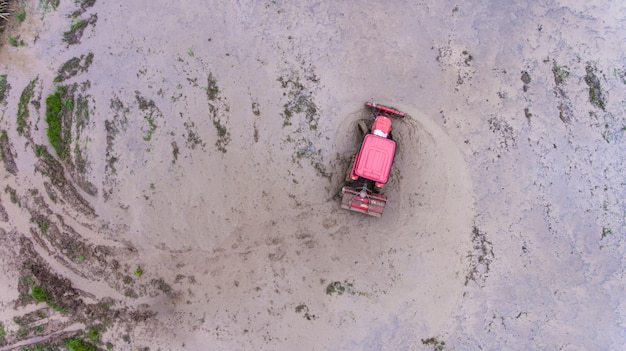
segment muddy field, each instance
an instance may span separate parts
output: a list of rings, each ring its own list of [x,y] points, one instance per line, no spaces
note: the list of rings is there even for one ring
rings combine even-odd
[[[20,0],[9,3],[0,46],[0,283],[0,350],[622,350],[626,344],[626,80],[626,6],[618,1],[487,2],[395,1],[373,5],[370,1],[172,1]],[[338,193],[359,143],[356,122],[369,116],[363,102],[370,100],[391,105],[409,114],[393,124],[398,148],[387,191],[389,202],[382,219],[340,210]]]

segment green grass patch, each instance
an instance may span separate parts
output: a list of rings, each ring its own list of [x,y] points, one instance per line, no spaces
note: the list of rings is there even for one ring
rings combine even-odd
[[[22,92],[18,105],[17,118],[17,131],[19,135],[23,135],[27,132],[27,136],[30,136],[30,126],[28,125],[29,111],[28,105],[31,101],[33,97],[34,93],[34,89],[38,80],[39,79],[35,78],[26,86]]]
[[[9,83],[7,81],[7,76],[5,73],[4,75],[0,75],[0,104],[6,104],[6,98],[11,87]]]
[[[97,351],[97,347],[89,342],[84,341],[78,338],[70,338],[72,339],[67,339],[65,342],[65,346],[71,351]]]
[[[148,129],[145,136],[142,138],[146,141],[150,141],[154,132],[156,131],[157,127],[156,123],[151,113],[150,115],[148,115],[144,116],[144,118],[148,123]]]
[[[39,228],[42,233],[46,233],[49,227],[49,220],[46,218],[42,216],[37,217],[35,220]]]
[[[17,204],[20,208],[21,207],[21,203],[20,205],[19,201],[16,190],[7,185],[4,190],[5,192],[5,193],[9,194],[10,200],[13,204]]]
[[[354,292],[353,284],[346,281],[343,282],[343,283],[339,281],[335,281],[327,285],[326,290],[326,294],[329,295],[342,295],[345,293],[347,293],[351,295],[355,295],[355,290]]]
[[[567,66],[560,66],[555,62],[554,61],[552,70],[556,86],[563,84],[570,74],[569,69]]]
[[[60,0],[40,0],[39,3],[39,7],[45,11],[49,11],[50,9],[55,10],[56,10],[60,3]]]
[[[0,104],[6,104],[6,99],[8,92],[11,88],[10,84],[8,84],[7,80],[7,76],[5,73],[4,75],[0,75]]]
[[[26,12],[25,7],[23,4],[22,7],[13,14],[15,17],[20,23],[24,21],[26,17]]]
[[[67,43],[71,45],[79,43],[86,28],[89,24],[95,24],[97,20],[97,15],[93,14],[87,19],[75,18],[70,27],[70,29],[63,34],[63,40]]]
[[[40,286],[36,286],[32,288],[31,295],[36,301],[43,302],[47,302],[51,299],[48,293],[44,287]]]
[[[4,326],[1,321],[0,324],[0,343],[4,343],[6,335],[7,334],[5,328],[4,330]]]
[[[31,295],[36,301],[40,302],[44,302],[50,307],[59,312],[64,313],[68,311],[68,309],[57,304],[52,298],[46,289],[42,286],[34,286],[31,291]]]
[[[592,105],[606,112],[606,101],[607,99],[605,91],[601,87],[600,81],[596,74],[597,70],[595,64],[587,63],[586,68],[586,74],[584,79],[589,88],[589,100]]]
[[[69,142],[71,126],[64,125],[65,116],[71,116],[74,106],[73,98],[66,97],[67,93],[67,89],[65,87],[59,86],[54,93],[49,95],[46,99],[46,121],[48,125],[47,132],[48,140],[61,160],[68,160],[70,153]]]
[[[101,328],[90,328],[85,335],[87,338],[94,342],[98,342],[98,341],[100,337]]]
[[[23,40],[10,36],[9,35],[8,40],[9,45],[16,47],[21,46],[25,46],[25,42]]]
[[[137,277],[141,277],[143,273],[143,271],[141,267],[137,267],[135,271],[134,270],[134,275]]]
[[[26,346],[20,349],[22,351],[58,351],[58,346],[49,344],[39,344],[41,345],[27,346]]]

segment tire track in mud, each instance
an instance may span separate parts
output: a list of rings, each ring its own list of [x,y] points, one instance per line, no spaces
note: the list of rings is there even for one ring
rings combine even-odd
[[[411,116],[394,124],[394,133],[399,146],[393,174],[387,191],[390,201],[384,217],[377,219],[339,209],[338,199],[318,194],[303,198],[294,206],[268,212],[264,224],[251,224],[242,226],[215,246],[210,273],[196,278],[213,303],[201,307],[199,298],[189,306],[181,306],[178,312],[203,313],[213,316],[214,324],[221,320],[221,337],[214,335],[214,341],[225,343],[238,337],[234,330],[254,330],[253,342],[266,343],[263,339],[281,340],[287,336],[322,347],[342,344],[344,349],[373,347],[383,341],[397,338],[397,320],[411,321],[395,344],[407,347],[439,332],[461,294],[471,268],[467,256],[471,249],[473,210],[472,188],[462,155],[449,137],[426,116],[405,107]],[[352,132],[363,115],[360,110],[338,122],[335,137],[338,165],[342,163],[347,167],[351,156],[358,146]],[[320,184],[326,180],[302,170],[293,169],[303,184]],[[270,316],[279,317],[272,325],[262,323],[264,313],[251,313],[271,300]],[[280,189],[264,184],[261,191],[278,196]],[[210,332],[212,323],[205,322],[193,327]],[[339,189],[343,177],[333,177],[334,189]],[[289,348],[298,346],[285,341],[280,347]],[[225,296],[223,288],[235,285]],[[340,285],[342,294],[328,293],[336,290]],[[196,251],[194,260],[203,255]]]

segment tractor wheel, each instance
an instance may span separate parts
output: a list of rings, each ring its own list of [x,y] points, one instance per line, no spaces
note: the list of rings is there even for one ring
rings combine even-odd
[[[365,120],[359,120],[357,124],[362,137],[367,134],[369,133],[369,128]]]
[[[348,169],[345,176],[345,181],[346,183],[350,183],[354,181],[351,178],[351,173],[353,165],[354,164],[356,155],[354,155],[351,159]]]

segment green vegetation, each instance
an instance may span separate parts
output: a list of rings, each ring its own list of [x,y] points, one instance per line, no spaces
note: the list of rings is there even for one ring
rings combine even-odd
[[[49,222],[47,218],[41,217],[41,218],[37,220],[37,223],[39,228],[42,233],[46,233],[48,229],[49,225]]]
[[[6,100],[7,94],[10,89],[11,85],[7,83],[7,76],[5,73],[4,75],[0,75],[0,104],[6,104]]]
[[[155,121],[151,114],[149,115],[144,116],[144,118],[148,123],[149,128],[148,129],[145,136],[142,138],[146,141],[150,141],[152,137],[152,135],[157,128],[156,122]]]
[[[8,38],[8,43],[12,46],[16,47],[21,46],[25,46],[25,42],[22,40],[20,39],[18,42],[18,38],[17,38],[10,36]]]
[[[94,345],[89,342],[84,341],[78,338],[74,338],[70,339],[66,339],[65,346],[71,351],[97,351],[97,349],[95,345]]]
[[[564,80],[569,77],[570,71],[569,73],[569,68],[566,66],[560,66],[555,63],[557,62],[553,62],[553,66],[552,70],[554,77],[555,83],[557,86],[562,84],[566,81]]]
[[[318,109],[313,100],[311,92],[300,82],[300,78],[292,74],[292,77],[279,77],[278,80],[281,84],[281,87],[289,90],[287,94],[288,100],[283,106],[283,110],[282,114],[283,118],[283,127],[291,125],[291,118],[296,114],[304,113],[307,122],[309,126],[309,130],[316,130],[319,118],[318,113]],[[310,80],[317,83],[317,77],[313,76]]]
[[[194,53],[192,49],[191,48],[187,50],[187,54],[191,57],[194,57]]]
[[[140,110],[146,112],[144,118],[148,123],[148,129],[145,136],[142,138],[146,141],[150,141],[154,132],[156,131],[157,127],[155,116],[162,116],[160,111],[156,105],[153,100],[149,100],[142,96],[139,91],[136,91],[136,99],[138,103]]]
[[[52,298],[46,289],[42,286],[34,286],[31,291],[31,295],[36,301],[41,302],[46,302],[46,304],[55,310],[59,312],[64,313],[68,311],[68,309],[64,307],[60,306],[52,300]]]
[[[22,92],[18,105],[17,118],[17,131],[19,135],[24,135],[26,131],[28,137],[30,135],[30,127],[28,124],[29,113],[28,104],[30,103],[34,93],[35,84],[36,84],[39,78],[35,78],[26,86]]]
[[[20,23],[24,21],[26,17],[26,12],[25,7],[23,4],[22,7],[13,14]]]
[[[89,68],[93,61],[94,54],[90,52],[89,54],[78,57],[74,57],[67,61],[60,67],[58,71],[58,75],[55,77],[54,82],[61,82],[74,76],[82,72],[86,72]]]
[[[39,344],[41,345],[28,346],[21,348],[21,351],[57,351],[58,347],[54,345],[43,344]]]
[[[346,281],[342,282],[344,283],[337,281],[330,283],[326,288],[326,294],[329,295],[344,295],[342,294],[347,293],[351,295],[352,295],[356,294],[353,288],[353,284]]]
[[[68,93],[67,89],[62,86],[58,86],[55,92],[46,98],[46,121],[48,125],[47,134],[50,143],[61,160],[68,160],[70,153],[69,143],[71,126],[64,120],[64,116],[71,115],[74,107],[73,98],[67,97]]]
[[[75,18],[72,23],[70,29],[63,34],[63,40],[70,45],[79,43],[82,36],[86,27],[90,24],[95,24],[97,20],[97,15],[93,14],[87,19]]]
[[[16,204],[21,207],[21,204],[19,203],[19,199],[18,199],[16,190],[7,185],[4,190],[10,197],[10,201],[14,204]]]
[[[87,25],[87,22],[83,19],[75,19],[72,24],[70,30],[71,31],[75,31],[78,29]]]
[[[6,331],[4,328],[4,326],[0,321],[0,344],[1,344],[5,341]]]
[[[134,270],[134,275],[137,277],[141,277],[143,273],[143,269],[142,271],[141,267],[137,267],[135,271]]]
[[[47,11],[51,8],[54,10],[56,10],[60,3],[60,0],[40,0],[39,5],[39,7],[45,11]]]
[[[86,337],[94,342],[96,342],[98,341],[100,337],[100,333],[101,329],[100,327],[96,328],[93,328],[89,329],[85,335]]]
[[[584,79],[589,88],[589,100],[592,105],[606,112],[606,94],[602,88],[599,79],[596,75],[597,68],[596,68],[595,64],[587,63],[586,68],[586,74]]]
[[[37,301],[42,302],[47,302],[51,299],[45,288],[41,286],[34,286],[31,292],[31,296]]]
[[[57,92],[46,97],[46,121],[48,124],[47,134],[50,142],[60,158],[63,153],[62,146],[62,136],[61,134],[62,124],[60,115],[63,107],[61,98]]]
[[[0,144],[7,143],[8,141],[8,135],[6,130],[2,129],[0,133]]]

